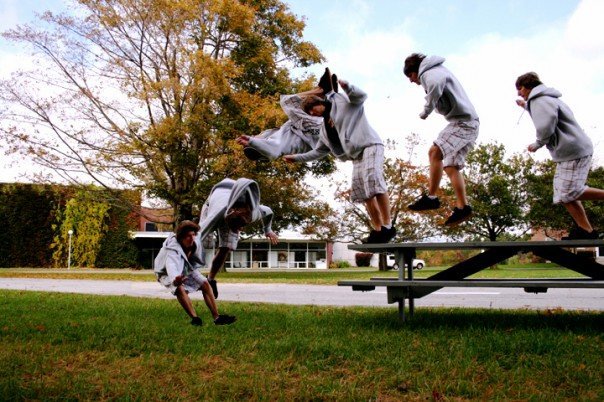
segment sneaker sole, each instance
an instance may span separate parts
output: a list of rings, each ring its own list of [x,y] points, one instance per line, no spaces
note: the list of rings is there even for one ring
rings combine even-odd
[[[472,217],[473,214],[471,214],[459,220],[452,222],[445,222],[444,225],[450,227],[455,226],[468,220]]]
[[[246,147],[242,150],[247,158],[253,161],[257,161],[264,162],[269,161],[269,159],[265,157],[265,156],[255,149],[250,147]]]
[[[440,208],[440,204],[439,206],[431,207],[427,207],[421,208],[413,207],[409,206],[408,208],[409,210],[417,212],[420,211],[435,210]]]

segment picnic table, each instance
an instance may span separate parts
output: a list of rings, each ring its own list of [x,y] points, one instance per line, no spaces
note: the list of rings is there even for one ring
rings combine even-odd
[[[535,293],[546,292],[548,288],[604,288],[604,266],[593,259],[568,250],[587,247],[604,247],[604,240],[563,240],[559,241],[456,242],[439,242],[423,243],[419,242],[349,245],[349,249],[365,252],[393,254],[399,267],[398,278],[372,278],[368,280],[345,280],[337,282],[339,286],[351,286],[353,291],[371,291],[378,287],[386,287],[388,303],[397,303],[400,319],[405,322],[405,299],[409,304],[409,316],[414,314],[414,299],[426,296],[444,287],[517,287]],[[472,275],[501,262],[521,252],[525,253],[530,252],[537,256],[583,275],[583,277],[575,279],[466,279]],[[414,279],[412,264],[418,250],[462,250],[464,249],[477,249],[482,251],[425,279]]]

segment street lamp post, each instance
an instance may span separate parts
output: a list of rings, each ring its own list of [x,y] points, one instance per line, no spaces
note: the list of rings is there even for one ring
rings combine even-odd
[[[71,248],[72,240],[73,230],[70,229],[68,232],[69,237],[68,248],[68,269],[70,269],[71,263]]]

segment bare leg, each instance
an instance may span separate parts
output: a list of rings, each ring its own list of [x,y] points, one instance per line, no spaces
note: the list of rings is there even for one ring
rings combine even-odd
[[[443,158],[442,152],[438,146],[432,145],[429,151],[429,157],[430,167],[429,171],[430,177],[429,191],[429,195],[435,196],[440,186],[441,178],[442,180],[443,164],[442,162]]]
[[[382,194],[377,194],[375,197],[378,209],[380,214],[381,220],[381,225],[386,226],[391,224],[391,208],[389,199],[389,195],[387,192]]]
[[[579,200],[604,200],[604,190],[588,187],[578,199]]]
[[[229,255],[230,249],[226,247],[220,247],[216,255],[214,256],[209,274],[208,275],[208,279],[214,279],[217,274],[223,266],[226,260]]]
[[[588,219],[584,209],[581,202],[577,200],[571,202],[563,204],[570,214],[578,226],[588,232],[592,232],[593,229]]]
[[[215,299],[211,287],[207,281],[201,285],[201,288],[204,299],[206,305],[210,311],[214,319],[218,318],[219,315]]]
[[[176,291],[176,295],[177,299],[183,308],[190,317],[193,318],[197,317],[197,315],[190,298],[182,285],[177,287]]]
[[[460,171],[457,167],[449,166],[444,168],[450,181],[455,193],[456,197],[456,208],[462,209],[467,203],[464,178]]]
[[[378,203],[375,196],[364,201],[372,226],[376,231],[380,231],[383,222]]]

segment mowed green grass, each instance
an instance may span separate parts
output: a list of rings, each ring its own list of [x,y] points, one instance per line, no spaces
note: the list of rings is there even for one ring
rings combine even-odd
[[[408,323],[402,324],[390,308],[343,308],[220,302],[219,309],[240,318],[233,326],[219,327],[209,323],[209,314],[201,302],[194,302],[204,322],[204,327],[192,327],[176,300],[62,294],[0,290],[0,400],[285,400],[373,400],[388,401],[411,400],[604,400],[604,315],[596,312],[532,311],[506,311],[421,308]]]
[[[334,285],[341,280],[368,280],[374,277],[398,277],[398,271],[391,271],[381,272],[374,268],[355,268],[351,269],[269,271],[265,270],[259,271],[252,270],[220,273],[218,277],[219,282],[232,283],[283,283],[329,285]],[[0,277],[20,277],[58,279],[81,279],[155,281],[155,276],[151,270],[109,269],[89,269],[85,268],[59,269],[31,268],[1,268]],[[532,278],[536,279],[549,278],[579,278],[583,276],[574,271],[552,264],[532,264],[527,266],[499,265],[493,269],[486,269],[472,276],[472,278]],[[427,267],[421,270],[414,270],[414,278],[426,278],[443,270],[445,267]]]

